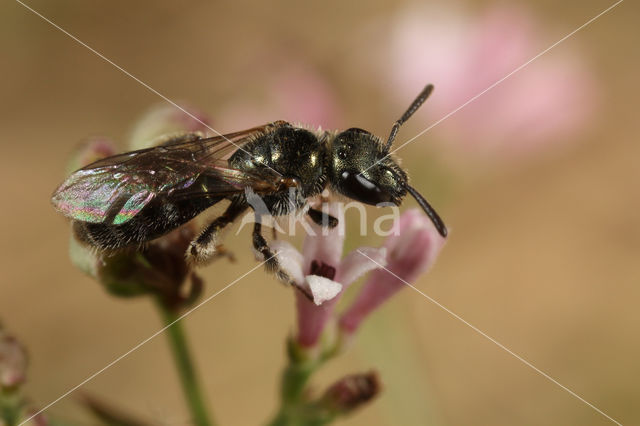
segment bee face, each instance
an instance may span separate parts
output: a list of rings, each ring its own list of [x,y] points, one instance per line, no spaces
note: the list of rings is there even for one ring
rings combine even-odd
[[[380,139],[366,130],[352,128],[337,134],[331,146],[331,163],[329,168],[330,180],[336,191],[350,198],[367,204],[376,205],[382,203],[390,203],[399,204],[406,191],[403,184],[406,180],[406,175],[394,161],[389,157]]]

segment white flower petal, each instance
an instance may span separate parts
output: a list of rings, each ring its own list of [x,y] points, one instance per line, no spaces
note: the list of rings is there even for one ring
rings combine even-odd
[[[341,262],[337,270],[335,279],[347,287],[363,275],[375,269],[386,266],[387,262],[386,258],[387,252],[385,247],[380,248],[362,247],[349,253]]]
[[[309,289],[313,297],[315,304],[319,306],[323,303],[336,297],[342,289],[342,285],[337,282],[321,276],[313,275],[309,275],[305,277]]]
[[[303,256],[295,247],[286,241],[282,240],[275,240],[270,243],[271,248],[276,254],[277,259],[282,269],[289,274],[289,275],[298,286],[304,286],[305,280],[303,270]]]

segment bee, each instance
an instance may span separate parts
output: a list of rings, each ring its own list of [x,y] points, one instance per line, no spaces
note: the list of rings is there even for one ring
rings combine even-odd
[[[309,200],[327,188],[348,198],[370,205],[400,205],[405,195],[410,194],[425,212],[443,237],[447,236],[447,229],[441,218],[422,195],[409,184],[407,175],[389,153],[401,125],[407,121],[432,93],[433,85],[427,85],[393,126],[386,142],[366,130],[353,127],[343,131],[312,131],[283,120],[229,134],[211,137],[193,133],[172,137],[157,146],[119,154],[101,159],[74,172],[56,189],[51,202],[59,212],[73,220],[73,230],[81,241],[100,250],[117,250],[132,246],[139,246],[163,235],[186,223],[208,208],[224,200],[231,201],[225,211],[209,223],[189,245],[186,255],[193,263],[203,263],[215,254],[218,233],[246,211],[253,208],[256,216],[253,231],[253,246],[267,261],[267,266],[274,271],[280,270],[277,260],[262,233],[262,215],[282,216],[305,211],[312,221],[322,226],[336,227],[338,219],[309,206]],[[257,211],[250,199],[259,196],[267,211]]]

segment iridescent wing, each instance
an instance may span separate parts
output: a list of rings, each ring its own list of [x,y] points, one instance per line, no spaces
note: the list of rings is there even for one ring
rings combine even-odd
[[[241,149],[252,138],[264,132],[270,124],[226,135],[207,138],[201,138],[195,134],[179,139],[175,139],[154,147],[120,154],[99,160],[73,173],[53,194],[52,201],[57,210],[74,220],[93,223],[123,224],[136,215],[155,198],[162,197],[167,200],[194,199],[209,196],[226,196],[242,192],[248,187],[259,193],[268,193],[277,190],[281,175],[266,166],[253,174],[230,168],[227,160],[236,150]]]

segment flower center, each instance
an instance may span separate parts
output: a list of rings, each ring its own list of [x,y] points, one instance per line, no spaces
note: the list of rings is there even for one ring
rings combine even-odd
[[[333,280],[335,276],[336,272],[336,268],[329,265],[323,262],[319,262],[314,259],[311,263],[310,274],[324,277]]]

